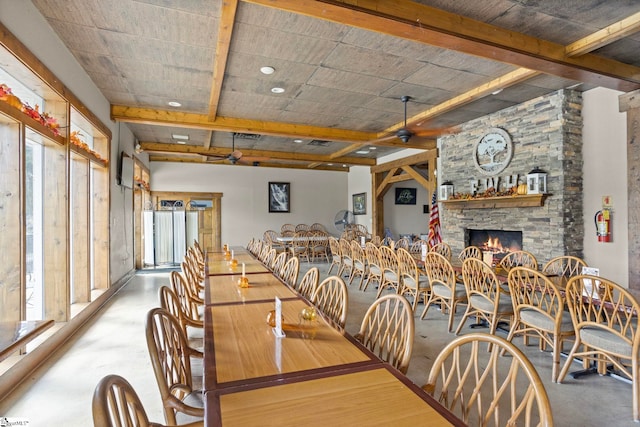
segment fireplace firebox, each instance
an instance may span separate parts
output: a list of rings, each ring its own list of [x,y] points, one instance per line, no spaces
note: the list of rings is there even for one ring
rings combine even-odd
[[[466,246],[478,246],[485,254],[485,261],[487,257],[492,258],[492,264],[498,263],[506,254],[513,251],[522,250],[522,244],[523,240],[521,231],[493,230],[467,229],[465,233],[466,235]]]

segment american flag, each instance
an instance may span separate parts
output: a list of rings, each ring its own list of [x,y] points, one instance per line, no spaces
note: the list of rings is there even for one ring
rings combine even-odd
[[[431,248],[442,241],[437,198],[437,191],[433,193],[430,215],[429,224],[428,243]]]

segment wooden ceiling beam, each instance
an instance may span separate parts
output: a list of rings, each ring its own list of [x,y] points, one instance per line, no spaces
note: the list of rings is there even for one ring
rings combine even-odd
[[[254,166],[253,164],[247,164],[239,163],[233,164],[221,162],[222,163],[212,163],[197,157],[181,157],[157,155],[149,155],[149,161],[156,162],[167,162],[188,163],[211,164],[226,166],[251,167],[267,167],[293,169],[307,169],[307,166],[303,164],[282,163],[268,162],[259,162],[258,166]],[[317,170],[322,170],[344,172],[348,172],[349,168],[337,166],[322,165],[315,168]]]
[[[312,126],[308,125],[224,117],[218,117],[214,120],[210,120],[207,116],[202,114],[116,105],[111,105],[111,119],[118,121],[132,123],[191,128],[244,133],[276,136],[290,138],[316,139],[365,145],[371,145],[371,141],[376,139],[376,133]],[[429,142],[417,138],[407,144],[403,143],[399,140],[383,141],[375,145],[396,147],[426,149],[430,147]]]
[[[238,3],[238,0],[224,0],[221,5],[221,15],[219,20],[218,31],[213,67],[213,76],[209,102],[209,110],[208,117],[210,121],[216,119],[219,101],[228,58],[228,54],[230,46]]]
[[[622,20],[608,26],[566,46],[565,50],[566,56],[579,56],[597,49],[640,31],[640,11]]]
[[[359,0],[355,2],[351,0],[243,0],[248,2],[276,8],[363,29],[410,40],[514,65],[552,75],[622,91],[631,91],[640,88],[640,68],[591,54],[574,57],[566,57],[565,46],[488,24],[459,15],[406,0]]]
[[[259,157],[268,158],[274,160],[285,160],[305,162],[336,163],[353,165],[372,166],[376,164],[376,159],[353,157],[346,157],[332,158],[327,155],[317,155],[311,154],[261,150],[248,150],[242,149],[243,156],[252,157]],[[140,142],[140,146],[143,151],[153,153],[168,153],[185,154],[211,156],[224,156],[230,153],[229,148],[210,148],[206,149],[200,146],[151,142]]]

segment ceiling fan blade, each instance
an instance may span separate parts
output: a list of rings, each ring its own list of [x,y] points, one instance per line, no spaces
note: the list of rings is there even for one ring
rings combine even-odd
[[[389,141],[395,139],[397,139],[397,136],[394,134],[390,134],[390,135],[372,140],[371,140],[367,142],[369,144],[373,144],[381,142]]]
[[[265,157],[249,156],[246,156],[242,157],[242,160],[246,162],[264,162],[269,161],[272,159],[269,157]]]

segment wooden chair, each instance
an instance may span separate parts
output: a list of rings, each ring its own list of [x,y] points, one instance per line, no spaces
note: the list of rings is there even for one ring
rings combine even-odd
[[[433,246],[428,250],[431,252],[435,252],[440,254],[449,260],[451,260],[451,249],[449,245],[447,243],[443,242],[439,242]]]
[[[309,225],[305,224],[297,224],[295,227],[295,232],[304,232],[309,231],[310,228]]]
[[[462,303],[466,303],[467,299],[466,289],[463,283],[458,282],[454,269],[449,260],[442,255],[436,252],[428,252],[426,256],[425,265],[425,269],[430,285],[431,291],[420,319],[424,319],[430,306],[435,303],[440,303],[443,308],[443,314],[446,308],[449,312],[448,331],[451,332],[455,313],[458,304]]]
[[[299,272],[299,261],[297,257],[291,257],[286,263],[283,267],[281,271],[280,278],[287,284],[293,287],[296,285]]]
[[[383,238],[380,245],[378,246],[387,246],[393,249],[395,246],[395,242],[392,237],[387,236]]]
[[[640,344],[640,333],[637,316],[640,311],[640,305],[632,294],[626,289],[608,279],[587,275],[579,275],[570,278],[566,288],[566,300],[572,319],[575,331],[576,339],[558,378],[561,383],[572,365],[574,358],[582,358],[587,367],[590,360],[596,363],[598,372],[602,375],[606,374],[608,364],[612,364],[617,371],[631,380],[632,384],[633,421],[640,421],[640,374],[639,370]]]
[[[187,422],[197,421],[204,416],[203,392],[194,390],[191,366],[191,357],[203,358],[201,353],[189,347],[178,320],[165,310],[161,308],[154,308],[148,312],[146,322],[146,340],[152,364],[162,399],[166,422],[171,425]]]
[[[298,285],[297,290],[303,297],[310,301],[312,298],[319,283],[319,269],[316,267],[311,267],[305,274]]]
[[[329,250],[328,235],[322,231],[317,230],[311,232],[309,238],[309,256],[314,263],[318,257],[325,258],[326,262],[329,262]]]
[[[262,262],[267,268],[272,269],[274,264],[277,253],[276,249],[272,248],[270,248],[265,258]]]
[[[479,247],[475,246],[469,246],[465,248],[459,253],[458,258],[460,261],[464,261],[468,258],[472,258],[483,259],[483,255],[482,251]]]
[[[511,342],[516,335],[525,335],[525,344],[527,344],[528,335],[533,333],[539,337],[542,343],[547,344],[553,349],[552,381],[557,382],[561,353],[564,340],[575,335],[571,317],[568,311],[564,310],[564,299],[559,287],[542,273],[525,267],[513,267],[509,273],[508,280],[509,288],[514,305],[514,317],[507,340]]]
[[[400,284],[400,289],[399,294],[412,296],[413,300],[412,307],[414,311],[421,299],[427,301],[430,289],[428,277],[421,274],[413,257],[408,251],[402,248],[398,248],[396,252],[398,259],[398,268]]]
[[[396,294],[388,294],[376,300],[369,308],[364,316],[360,329],[354,337],[380,358],[406,374],[412,353],[415,328],[413,312],[409,303],[403,296]]]
[[[273,274],[280,278],[281,278],[282,270],[284,266],[287,261],[288,254],[285,252],[280,252],[275,258],[271,267]]]
[[[329,276],[318,285],[310,301],[323,313],[337,325],[343,329],[345,325],[348,307],[348,293],[346,284],[339,276]]]
[[[582,274],[582,268],[588,266],[584,260],[574,256],[558,256],[547,262],[543,267],[542,272],[546,275],[554,275],[566,277],[571,277]]]
[[[381,245],[382,241],[380,237],[381,236],[375,235],[374,234],[371,238],[370,242],[376,246],[377,247]]]
[[[281,236],[276,231],[272,230],[266,230],[263,234],[263,240],[267,242],[271,247],[273,249],[275,249],[277,253],[285,252],[287,249],[286,245],[278,241],[277,238]]]
[[[248,252],[255,256],[256,254],[255,250],[257,241],[255,238],[251,238],[248,243],[247,242],[246,248]]]
[[[504,271],[509,272],[511,268],[518,266],[528,267],[534,270],[538,270],[538,265],[535,256],[529,252],[520,250],[521,251],[514,251],[510,252],[500,261],[499,265]]]
[[[180,302],[184,316],[194,322],[202,322],[202,317],[203,308],[204,301],[199,298],[194,297],[186,279],[179,271],[172,271],[170,274],[170,281],[171,287]]]
[[[167,286],[161,286],[159,292],[160,306],[178,319],[184,333],[184,334],[192,348],[202,348],[203,344],[204,332],[202,320],[196,319],[192,319],[183,312],[181,303],[178,297],[172,289]]]
[[[291,236],[295,233],[295,226],[292,224],[283,224],[281,227],[281,235],[286,237]]]
[[[403,237],[399,239],[394,243],[394,249],[398,249],[401,248],[407,250],[408,250],[411,244],[411,242],[407,237]]]
[[[499,321],[505,318],[510,319],[513,315],[513,306],[510,295],[503,289],[492,267],[480,260],[473,258],[469,258],[462,264],[462,275],[467,295],[467,308],[460,322],[456,331],[456,335],[459,334],[465,322],[469,317],[474,315],[483,319],[489,324],[489,334],[495,334]]]
[[[480,333],[472,333],[457,338],[448,344],[438,355],[431,369],[427,382],[423,389],[450,410],[466,424],[484,426],[492,425],[509,426],[521,425],[527,426],[550,427],[554,425],[549,399],[543,384],[533,365],[518,348],[501,337]],[[483,342],[500,350],[489,353],[479,351]],[[510,357],[500,357],[504,352]]]
[[[163,427],[163,425],[150,422],[141,401],[139,397],[129,382],[121,376],[115,375],[107,375],[100,380],[94,392],[92,403],[92,411],[94,427],[129,427],[133,426],[146,427]],[[187,424],[181,424],[180,427],[191,427],[204,426],[203,420]]]
[[[378,247],[372,242],[367,242],[365,246],[365,255],[368,268],[368,273],[365,281],[362,290],[366,291],[368,285],[372,282],[376,282],[379,287],[383,280],[383,271],[381,266],[380,251]]]
[[[330,275],[332,270],[334,266],[337,266],[337,274],[340,275],[340,271],[342,267],[341,255],[340,244],[338,240],[334,237],[329,237],[329,245],[331,253],[331,263],[328,270],[327,274]]]
[[[271,250],[271,246],[268,242],[264,241],[263,242],[260,253],[257,259],[264,263],[268,255]]]
[[[325,234],[328,233],[326,229],[323,224],[318,223],[314,223],[310,226],[310,230],[313,231],[319,231],[325,233]]]
[[[297,257],[300,259],[305,258],[308,263],[309,261],[309,235],[308,231],[297,231],[294,235],[294,239],[289,247],[289,250],[292,257]]]
[[[341,238],[339,241],[340,246],[341,262],[341,269],[338,271],[337,275],[341,277],[348,272],[349,279],[353,273],[353,260],[351,254],[351,240],[343,239]]]
[[[351,285],[355,277],[358,276],[360,277],[359,289],[361,289],[363,284],[364,280],[368,273],[368,267],[366,259],[365,253],[358,241],[353,240],[351,243],[351,255],[353,267],[352,268],[352,274],[350,275],[348,284]]]
[[[398,258],[395,251],[391,248],[387,246],[380,246],[380,254],[381,266],[383,270],[383,278],[382,282],[379,286],[376,298],[380,297],[384,289],[389,288],[398,293],[400,287],[399,283],[400,279],[398,262]]]
[[[409,248],[409,252],[413,254],[421,255],[422,253],[422,248],[424,244],[428,249],[429,246],[427,241],[421,239],[413,242],[411,244]]]

